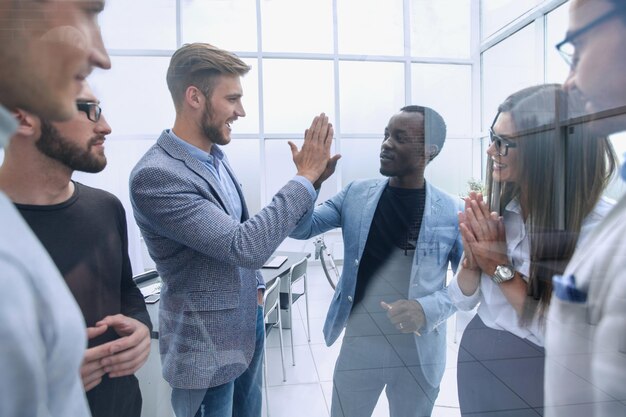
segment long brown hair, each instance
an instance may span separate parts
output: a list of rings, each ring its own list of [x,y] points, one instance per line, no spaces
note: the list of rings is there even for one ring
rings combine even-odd
[[[499,183],[493,180],[492,171],[493,161],[489,157],[487,167],[487,195],[491,209],[501,214],[511,199],[518,198],[524,211],[526,227],[530,237],[530,273],[528,285],[528,295],[522,322],[527,322],[539,311],[542,315],[548,307],[552,290],[552,276],[563,272],[575,249],[583,221],[595,207],[614,173],[618,163],[613,147],[606,137],[589,137],[584,125],[568,126],[567,119],[582,114],[581,105],[570,99],[557,83],[530,87],[511,95],[499,106],[497,118],[502,113],[510,114],[514,125],[519,177],[515,182]]]

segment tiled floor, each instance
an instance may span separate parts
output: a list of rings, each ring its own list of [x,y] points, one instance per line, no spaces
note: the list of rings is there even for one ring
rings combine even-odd
[[[320,266],[310,263],[308,268],[311,336],[311,342],[307,342],[306,329],[305,301],[303,297],[295,304],[293,322],[293,331],[296,365],[292,367],[290,341],[292,330],[283,330],[285,347],[284,351],[287,371],[287,382],[282,382],[278,331],[274,328],[268,337],[267,346],[269,405],[271,417],[325,417],[329,415],[334,365],[339,352],[341,338],[331,347],[326,346],[323,339],[322,329],[327,309],[333,292],[326,280]],[[436,401],[432,417],[445,417],[460,416],[456,384],[456,369],[458,346],[454,341],[455,321],[458,340],[471,315],[464,313],[451,317],[448,322],[447,362],[439,396]],[[378,402],[372,417],[389,417],[387,399],[383,393]]]

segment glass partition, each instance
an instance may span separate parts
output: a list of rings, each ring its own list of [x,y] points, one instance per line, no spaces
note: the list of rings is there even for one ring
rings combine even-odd
[[[399,110],[405,103],[405,93],[404,68],[401,63],[350,61],[345,61],[339,63],[339,86],[341,117],[341,129],[343,133],[382,133],[390,116]]]

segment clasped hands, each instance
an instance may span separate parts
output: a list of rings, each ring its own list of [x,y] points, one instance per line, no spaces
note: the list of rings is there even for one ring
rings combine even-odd
[[[95,327],[87,327],[87,335],[90,340],[103,334],[110,328],[114,329],[120,338],[86,350],[81,367],[81,375],[85,391],[89,391],[100,383],[104,374],[109,374],[109,377],[120,377],[134,374],[147,360],[150,350],[150,333],[148,327],[140,321],[120,314],[108,316],[96,323]]]
[[[481,270],[489,275],[493,275],[498,265],[508,264],[505,229],[502,218],[495,212],[490,212],[488,207],[481,193],[471,192],[465,200],[465,211],[459,213],[459,228],[461,233],[465,254],[462,266],[467,269],[474,270]]]

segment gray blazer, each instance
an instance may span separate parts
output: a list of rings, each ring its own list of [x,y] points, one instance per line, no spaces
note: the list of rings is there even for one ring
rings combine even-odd
[[[254,353],[257,304],[257,280],[263,282],[259,269],[305,214],[314,207],[312,198],[304,186],[296,181],[290,181],[276,194],[270,204],[253,217],[249,218],[242,191],[226,159],[224,163],[236,186],[243,206],[241,222],[235,221],[230,215],[232,209],[218,182],[205,165],[189,154],[179,142],[164,131],[155,145],[150,148],[134,168],[130,177],[130,194],[135,217],[163,282],[159,314],[160,348],[164,378],[176,389],[202,389],[217,386],[233,380],[246,370]]]
[[[463,209],[461,199],[453,197],[427,183],[424,212],[411,272],[409,298],[416,300],[422,305],[426,319],[425,328],[421,337],[415,336],[416,353],[424,365],[426,378],[433,387],[439,386],[445,368],[446,352],[446,319],[456,311],[447,293],[446,275],[449,264],[456,271],[463,250],[458,225],[457,212]],[[352,307],[360,259],[363,253],[375,211],[388,179],[354,181],[338,194],[315,208],[313,213],[305,217],[290,237],[301,239],[306,239],[334,228],[341,227],[344,241],[344,264],[342,273],[328,311],[324,328],[324,334],[327,345],[333,344],[346,326]]]

